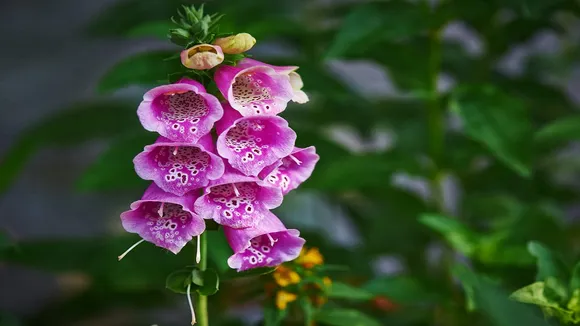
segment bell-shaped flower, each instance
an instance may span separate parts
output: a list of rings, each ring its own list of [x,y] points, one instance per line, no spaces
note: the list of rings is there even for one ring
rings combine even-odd
[[[222,63],[224,59],[224,54],[220,46],[211,45],[209,44],[199,44],[192,47],[182,51],[180,55],[181,61],[184,66],[191,69],[200,70],[205,70],[210,69]]]
[[[281,189],[284,195],[296,188],[302,183],[309,178],[312,173],[319,158],[315,151],[314,145],[307,148],[294,148],[291,154],[283,158],[278,162],[262,170],[259,175],[265,182]]]
[[[251,35],[247,33],[239,33],[237,34],[222,38],[219,38],[214,41],[214,45],[220,46],[224,53],[229,54],[239,54],[245,52],[249,50],[253,47],[257,40]]]
[[[184,78],[173,84],[165,85],[154,88],[147,92],[137,111],[140,120],[145,130],[156,132],[172,141],[179,142],[196,142],[202,137],[208,134],[213,127],[214,123],[222,117],[223,110],[217,98],[206,92],[205,88],[199,82]]]
[[[176,254],[194,237],[199,235],[205,231],[205,221],[194,212],[193,204],[197,197],[194,193],[190,196],[181,197],[165,192],[153,183],[146,191],[141,200],[135,201],[130,206],[131,210],[122,213],[121,218],[122,224],[126,231],[139,234],[144,240],[166,249]]]
[[[228,242],[234,253],[228,260],[228,264],[231,268],[242,271],[254,268],[267,267],[275,266],[285,262],[290,261],[298,257],[305,242],[305,240],[299,237],[299,231],[294,229],[287,229],[279,219],[269,211],[268,214],[261,223],[254,227],[242,229],[237,229],[224,227],[224,232]]]
[[[185,142],[172,142],[168,139],[160,136],[154,144],[146,146],[143,152],[137,155],[134,159],[135,170],[142,179],[154,181],[162,190],[181,196],[193,190],[199,189],[207,186],[210,180],[215,180],[221,177],[224,172],[224,164],[222,159],[218,156],[212,153],[214,147],[211,135],[209,134],[200,139],[198,143],[194,144]]]
[[[260,223],[269,212],[269,210],[277,207],[282,203],[283,197],[280,189],[268,186],[256,177],[249,177],[240,174],[232,168],[228,166],[223,177],[215,181],[210,182],[210,186],[206,188],[206,192],[195,201],[195,211],[204,218],[209,219],[213,219],[216,223],[233,228],[245,228],[254,226]]]
[[[294,92],[287,74],[276,71],[273,67],[265,65],[259,65],[243,67],[238,64],[236,67],[224,65],[220,66],[215,72],[214,79],[219,90],[235,110],[239,111],[243,116],[262,115],[276,115],[283,111],[286,107],[288,102],[293,98]]]
[[[274,69],[277,73],[282,74],[288,76],[291,85],[293,90],[293,95],[291,99],[294,102],[301,104],[305,103],[309,101],[309,99],[307,95],[302,89],[304,85],[301,76],[295,71],[300,67],[296,66],[278,66],[272,65],[248,58],[244,58],[238,63],[237,67],[243,68],[247,68],[259,66],[266,66]]]
[[[292,152],[296,138],[296,133],[290,129],[286,120],[277,116],[252,116],[244,117],[224,103],[224,118],[216,124],[216,129],[219,135],[217,141],[217,151],[220,156],[227,160],[231,166],[248,176],[257,176],[262,169],[274,163]]]

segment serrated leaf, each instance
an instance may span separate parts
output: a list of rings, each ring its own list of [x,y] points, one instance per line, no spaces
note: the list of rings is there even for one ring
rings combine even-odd
[[[379,326],[382,324],[380,322],[361,312],[353,309],[337,308],[324,308],[317,312],[314,319],[319,322],[327,325],[338,326]]]
[[[169,82],[169,75],[178,72],[185,71],[179,59],[167,59],[174,55],[177,51],[154,51],[152,52],[140,53],[124,59],[112,67],[101,79],[97,87],[98,91],[102,93],[108,93],[118,89],[133,85],[139,85],[148,87],[155,86]]]
[[[366,290],[359,288],[340,282],[333,282],[327,295],[330,298],[338,299],[359,300],[367,300],[371,299],[374,295]]]
[[[555,317],[565,324],[572,323],[577,323],[580,319],[574,312],[567,307],[563,307],[556,301],[552,300],[546,296],[546,292],[547,288],[545,282],[537,282],[524,287],[514,292],[510,297],[512,299],[524,303],[536,305],[542,308],[542,310],[546,315]]]
[[[468,256],[470,256],[474,254],[477,248],[477,240],[472,232],[463,224],[457,220],[445,216],[434,214],[424,214],[418,219],[421,223],[441,233],[453,248]]]
[[[523,177],[530,177],[531,171],[532,130],[526,107],[520,100],[492,87],[486,86],[464,86],[455,90],[452,96],[451,105],[452,110],[462,119],[467,135],[486,146],[492,154]]]
[[[536,277],[536,281],[544,281],[551,277],[559,280],[562,282],[568,282],[570,273],[568,268],[566,265],[558,255],[542,244],[538,242],[533,241],[528,243],[528,251],[537,259],[538,273]]]
[[[4,191],[18,175],[18,173],[33,153],[38,149],[45,146],[67,146],[76,145],[92,139],[105,139],[117,136],[124,132],[129,132],[141,128],[135,115],[135,103],[116,101],[102,101],[98,101],[75,104],[30,127],[22,132],[20,137],[15,140],[13,145],[0,160],[0,193]]]
[[[98,191],[107,190],[132,189],[144,189],[148,183],[137,176],[134,170],[133,159],[139,152],[143,150],[144,146],[153,143],[157,137],[156,134],[143,131],[120,136],[112,141],[108,149],[103,152],[95,162],[88,168],[77,182],[77,188],[84,190]]]

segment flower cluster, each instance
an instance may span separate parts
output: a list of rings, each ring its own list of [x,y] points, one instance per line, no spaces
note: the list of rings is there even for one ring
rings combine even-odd
[[[229,266],[240,271],[258,267],[274,266],[293,259],[299,255],[305,241],[299,237],[298,230],[288,229],[270,210],[281,205],[284,195],[296,188],[310,176],[319,158],[313,147],[295,148],[296,134],[279,114],[284,111],[289,101],[304,103],[309,99],[302,90],[302,82],[295,66],[275,66],[245,58],[233,65],[222,64],[224,53],[240,53],[253,45],[255,40],[239,34],[228,38],[215,40],[214,44],[199,44],[183,51],[181,57],[183,65],[192,69],[212,69],[213,79],[223,98],[221,102],[198,81],[188,78],[183,78],[172,84],[155,87],[146,93],[137,111],[141,123],[146,130],[158,133],[159,137],[155,143],[147,146],[134,159],[135,169],[140,178],[153,181],[141,199],[131,204],[130,210],[121,214],[122,223],[126,231],[139,234],[143,239],[177,254],[188,242],[205,231],[205,219],[211,219],[220,224],[234,253],[228,260]]]
[[[286,263],[278,267],[272,274],[274,282],[267,284],[267,294],[275,298],[275,305],[278,310],[286,310],[289,304],[298,300],[300,296],[306,297],[309,302],[315,307],[321,307],[327,300],[326,292],[330,289],[332,283],[329,277],[325,276],[323,272],[316,268],[324,263],[322,256],[317,248],[303,248],[298,258],[292,262]]]

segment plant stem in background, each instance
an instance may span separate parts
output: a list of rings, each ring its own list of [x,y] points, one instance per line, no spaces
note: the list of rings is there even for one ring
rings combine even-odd
[[[197,318],[198,325],[203,326],[209,326],[208,319],[208,309],[207,296],[202,295],[198,293],[196,303]],[[200,236],[199,246],[200,244],[200,261],[197,267],[202,271],[206,270],[207,266],[207,232],[203,232]]]

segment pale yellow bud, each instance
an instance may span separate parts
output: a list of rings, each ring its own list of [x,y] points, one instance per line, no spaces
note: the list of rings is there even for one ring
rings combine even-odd
[[[293,71],[288,74],[291,86],[292,86],[294,93],[294,97],[293,95],[292,101],[302,104],[305,103],[309,101],[309,99],[306,93],[302,91],[303,83],[303,82],[299,74]]]
[[[219,38],[214,41],[214,44],[220,46],[225,54],[239,54],[245,52],[249,50],[253,47],[257,40],[248,33],[240,33],[238,34],[223,38]]]
[[[181,61],[184,66],[191,69],[199,70],[203,70],[210,69],[222,63],[224,59],[224,55],[222,49],[218,46],[211,45],[207,44],[199,44],[181,52]]]

